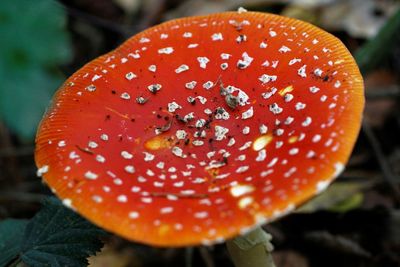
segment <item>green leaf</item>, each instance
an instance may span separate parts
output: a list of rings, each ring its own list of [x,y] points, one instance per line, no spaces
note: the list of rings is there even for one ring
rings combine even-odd
[[[60,85],[63,79],[60,73],[56,72],[57,66],[66,62],[71,56],[68,34],[65,30],[66,17],[63,9],[56,1],[48,0],[33,1],[29,0],[19,0],[17,1],[0,1],[0,34],[1,38],[0,53],[0,118],[23,140],[32,140],[39,122],[54,92]]]
[[[80,266],[88,266],[87,258],[100,250],[103,245],[99,237],[105,235],[104,231],[96,227],[71,210],[64,207],[56,198],[49,198],[46,202],[42,210],[36,214],[34,218],[29,223],[26,228],[24,236],[24,240],[21,247],[21,258],[24,263],[31,267],[42,266],[67,266],[71,267]]]
[[[19,0],[17,1],[0,1],[0,31],[2,34],[0,54],[2,59],[2,63],[9,67],[9,63],[13,67],[25,67],[31,64],[46,66],[62,63],[69,59],[71,55],[71,51],[68,43],[69,39],[65,30],[66,18],[64,10],[56,1],[50,0],[39,0],[35,1],[27,0]]]
[[[309,213],[314,212],[320,210],[331,210],[339,212],[343,212],[359,207],[362,201],[363,196],[361,192],[366,189],[371,187],[374,183],[362,181],[364,182],[336,182],[329,186],[328,189],[305,204],[298,209],[297,212],[305,213]]]
[[[400,40],[400,8],[385,24],[374,38],[369,41],[358,50],[357,50],[355,54],[355,58],[359,66],[362,73],[366,73],[376,68],[384,62],[389,57],[393,47],[399,44]]]
[[[31,140],[35,134],[37,126],[50,101],[55,89],[61,84],[61,79],[58,77],[47,72],[39,68],[27,71],[17,70],[10,73],[5,77],[0,75],[1,84],[0,91],[0,115],[8,126],[14,130],[23,140]]]
[[[359,208],[362,204],[364,200],[364,194],[360,192],[359,192],[336,204],[329,209],[331,211],[340,213],[344,213],[351,210]]]
[[[22,240],[24,231],[27,224],[28,220],[8,219],[0,222],[0,267],[5,266],[17,257],[20,251],[20,247]]]

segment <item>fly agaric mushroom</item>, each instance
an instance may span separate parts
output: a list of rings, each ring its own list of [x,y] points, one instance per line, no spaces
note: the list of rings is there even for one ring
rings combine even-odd
[[[341,172],[349,157],[359,130],[364,101],[362,77],[351,55],[337,38],[307,23],[275,15],[250,12],[228,12],[180,19],[167,22],[144,31],[132,37],[115,50],[90,62],[70,77],[58,91],[38,130],[35,156],[39,174],[65,203],[96,224],[127,239],[160,246],[179,246],[215,243],[242,233],[256,226],[280,217],[320,192]]]

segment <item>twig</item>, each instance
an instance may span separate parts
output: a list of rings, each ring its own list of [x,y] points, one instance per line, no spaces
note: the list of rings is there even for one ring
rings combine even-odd
[[[325,230],[318,230],[316,231],[311,231],[304,234],[305,239],[310,242],[312,242],[316,245],[334,251],[347,254],[365,258],[371,258],[372,256],[370,252],[365,249],[357,242],[345,236],[338,234],[332,234]]]
[[[392,171],[390,166],[383,152],[380,144],[372,129],[369,124],[369,123],[364,120],[363,123],[362,127],[363,131],[369,142],[378,162],[384,177],[386,181],[390,186],[392,190],[397,201],[398,202],[400,203],[400,191],[398,187],[397,186],[397,181],[395,180],[398,180],[395,175]]]
[[[9,181],[11,182],[17,183],[23,180],[19,170],[17,166],[17,159],[14,157],[10,157],[3,160],[0,162],[1,166],[3,163],[6,167],[4,171],[4,173],[9,173],[7,174],[14,178]],[[0,122],[0,148],[3,149],[11,151],[15,151],[15,148],[11,139],[11,135],[6,127]],[[4,179],[3,178],[0,172],[0,179]]]
[[[215,267],[214,261],[212,256],[211,256],[209,251],[207,247],[202,246],[202,247],[199,248],[199,251],[201,255],[206,267]]]
[[[398,127],[400,127],[400,110],[398,109],[396,109],[396,112],[395,119],[397,123]]]
[[[90,24],[109,30],[120,34],[126,37],[130,36],[137,32],[140,28],[137,26],[129,26],[121,25],[105,19],[100,18],[82,11],[65,5],[61,3],[57,2],[62,8],[64,8],[69,15],[76,18],[81,19]]]
[[[27,147],[15,148],[9,148],[11,147],[0,149],[0,158],[13,157],[18,157],[29,156],[33,155],[34,149],[34,147],[32,146],[25,146]]]
[[[42,203],[42,202],[47,196],[43,194],[30,193],[26,192],[8,192],[0,191],[0,203],[3,202],[13,202],[17,201],[19,202],[38,203]]]
[[[194,251],[193,247],[189,247],[185,248],[185,267],[192,267],[193,253],[193,249]]]
[[[164,11],[166,7],[167,1],[165,0],[158,0],[156,4],[152,5],[148,8],[144,10],[144,14],[139,22],[138,30],[143,30],[157,23]]]
[[[400,97],[400,87],[395,85],[391,85],[393,86],[389,86],[383,89],[371,87],[366,89],[366,96],[367,100],[374,100],[387,99],[391,99]]]
[[[18,257],[17,259],[10,263],[11,264],[7,266],[9,267],[15,267],[19,266],[22,262],[21,258]]]

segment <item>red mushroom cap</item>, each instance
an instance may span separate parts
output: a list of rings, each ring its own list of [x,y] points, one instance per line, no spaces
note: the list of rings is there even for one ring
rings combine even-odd
[[[359,131],[364,102],[362,77],[351,55],[337,38],[307,23],[275,15],[250,12],[228,12],[211,15],[185,18],[167,22],[137,34],[113,51],[90,62],[69,78],[57,93],[39,128],[35,155],[39,174],[65,203],[96,224],[131,240],[162,246],[178,246],[215,243],[239,234],[256,225],[278,218],[321,191],[341,172],[348,159]]]

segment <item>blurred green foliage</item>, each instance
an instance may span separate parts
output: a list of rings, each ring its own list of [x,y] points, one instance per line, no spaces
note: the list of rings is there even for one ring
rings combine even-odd
[[[400,8],[385,24],[379,32],[376,37],[369,41],[359,49],[356,52],[354,56],[357,62],[362,73],[365,74],[372,70],[376,69],[382,66],[383,62],[387,61],[387,58],[390,56],[393,49],[400,41]]]
[[[373,186],[374,184],[369,182],[361,181],[355,182],[336,182],[329,186],[327,190],[302,206],[296,212],[306,213],[310,213],[315,212],[321,210],[326,210],[339,212],[343,213],[360,207],[363,200],[363,196],[362,191]]]
[[[62,75],[57,71],[57,66],[68,61],[71,56],[71,50],[68,35],[65,29],[66,17],[63,8],[56,2],[52,0],[13,0],[0,1],[0,107],[0,119],[4,121],[8,127],[24,141],[32,141],[37,125],[54,92],[61,83],[63,79]]]
[[[15,259],[18,254],[20,250],[20,245],[22,242],[23,234],[27,224],[28,224],[28,220],[8,219],[0,222],[0,266],[6,266],[10,262]]]
[[[50,266],[57,266],[82,267],[88,264],[87,258],[100,250],[103,245],[98,237],[105,236],[105,232],[84,219],[73,211],[63,206],[60,201],[55,198],[48,198],[45,202],[43,208],[30,220],[20,220],[10,219],[0,222],[0,267],[6,266],[12,261],[22,261],[29,266],[33,267]]]

